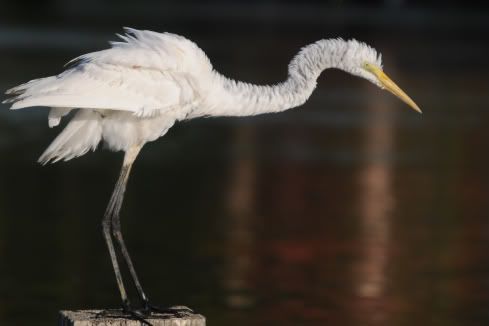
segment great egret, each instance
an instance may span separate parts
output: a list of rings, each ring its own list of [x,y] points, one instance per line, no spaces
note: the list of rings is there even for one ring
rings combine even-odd
[[[65,128],[38,159],[42,164],[75,158],[95,149],[102,140],[110,150],[125,152],[120,175],[107,207],[102,223],[105,240],[107,244],[121,297],[124,310],[141,317],[141,310],[134,310],[130,303],[124,285],[111,235],[115,238],[132,277],[145,311],[150,313],[152,309],[139,281],[122,236],[119,216],[127,183],[131,168],[143,145],[164,135],[175,122],[205,116],[246,116],[283,111],[303,104],[309,97],[316,86],[316,80],[322,71],[329,68],[336,68],[365,79],[395,95],[416,111],[421,112],[419,108],[382,70],[381,56],[371,47],[355,40],[324,39],[304,47],[289,64],[287,80],[272,86],[259,86],[233,80],[225,77],[214,70],[206,54],[193,42],[179,35],[126,28],[126,35],[119,35],[121,41],[111,43],[111,48],[83,55],[71,61],[68,68],[58,75],[33,80],[11,89],[5,93],[13,96],[3,102],[12,103],[11,109],[39,106],[51,107],[48,118],[49,127],[57,126],[62,118],[72,110],[78,109]]]

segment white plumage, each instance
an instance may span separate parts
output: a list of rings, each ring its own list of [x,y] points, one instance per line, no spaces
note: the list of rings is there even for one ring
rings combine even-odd
[[[208,86],[212,72],[212,67],[206,55],[192,42],[184,38],[173,34],[127,29],[129,34],[120,37],[126,42],[113,42],[110,49],[83,55],[70,62],[72,67],[58,75],[34,80],[11,89],[6,94],[17,95],[8,101],[14,101],[11,109],[17,109],[33,106],[45,106],[52,107],[48,118],[50,127],[58,125],[61,117],[73,109],[80,109],[51,146],[44,152],[39,161],[43,163],[50,161],[66,160],[85,154],[89,149],[94,149],[102,138],[111,150],[127,150],[132,146],[154,140],[165,133],[177,120],[183,119],[202,98],[201,92]]]
[[[39,159],[39,162],[44,164],[51,160],[51,161],[55,162],[61,159],[68,160],[84,154],[90,150],[95,150],[102,137],[102,118],[100,114],[91,110],[81,110],[76,113],[67,126],[49,146]],[[50,114],[59,112],[58,108],[53,108]],[[50,125],[53,120],[50,117]],[[59,121],[60,117],[56,119]]]
[[[150,307],[137,277],[120,232],[119,213],[122,203],[128,177],[133,163],[143,145],[164,135],[176,121],[204,116],[242,116],[281,111],[303,104],[309,97],[316,86],[316,81],[322,71],[328,68],[336,68],[368,80],[378,86],[387,89],[419,112],[418,106],[383,73],[381,58],[374,49],[363,43],[354,40],[330,39],[322,40],[304,47],[290,63],[287,80],[272,86],[262,86],[239,82],[227,78],[215,71],[206,55],[195,43],[175,34],[144,31],[127,28],[125,35],[119,35],[121,42],[111,42],[112,48],[83,55],[70,62],[68,69],[58,75],[29,81],[6,92],[13,97],[3,102],[12,103],[11,109],[18,109],[34,106],[52,107],[48,117],[49,127],[57,126],[62,118],[72,110],[77,111],[64,129],[38,159],[42,163],[69,160],[96,149],[100,141],[104,141],[109,149],[125,151],[124,165],[103,219],[103,228],[125,310],[142,317],[131,310],[121,275],[111,236],[117,240],[139,294],[146,308]]]
[[[11,110],[34,106],[47,106],[52,108],[48,118],[50,127],[58,125],[61,118],[73,109],[80,109],[65,129],[38,160],[43,163],[74,158],[96,148],[99,141],[104,139],[109,149],[126,151],[133,146],[140,146],[165,134],[175,121],[202,116],[239,116],[281,111],[304,103],[315,88],[317,78],[322,70],[329,68],[338,68],[367,79],[380,86],[376,76],[362,68],[366,61],[381,67],[381,59],[375,50],[364,44],[354,40],[344,41],[340,39],[322,40],[303,48],[289,65],[289,80],[274,86],[259,86],[233,81],[216,72],[204,52],[194,43],[183,37],[174,34],[143,31],[127,28],[125,35],[119,35],[121,42],[112,42],[112,48],[83,55],[70,62],[71,67],[59,75],[34,80],[11,89],[6,93],[16,96],[6,101],[13,102]],[[82,113],[81,110],[90,110],[92,114]]]

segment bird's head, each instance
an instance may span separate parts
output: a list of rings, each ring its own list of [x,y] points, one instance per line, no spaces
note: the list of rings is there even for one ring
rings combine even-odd
[[[347,50],[344,54],[342,60],[343,69],[355,75],[368,80],[382,89],[388,90],[390,92],[407,104],[413,109],[420,113],[421,111],[417,104],[398,86],[383,72],[381,55],[374,49],[366,44],[353,40],[349,40]]]

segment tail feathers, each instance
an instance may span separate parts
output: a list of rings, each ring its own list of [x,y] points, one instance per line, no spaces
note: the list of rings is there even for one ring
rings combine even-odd
[[[49,146],[37,161],[43,165],[50,162],[53,163],[62,160],[66,161],[85,154],[90,150],[95,150],[102,137],[102,119],[99,113],[89,110],[79,110],[63,130]]]

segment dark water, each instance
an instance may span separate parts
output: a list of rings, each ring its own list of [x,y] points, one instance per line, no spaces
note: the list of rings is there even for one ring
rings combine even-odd
[[[385,70],[417,101],[425,113],[421,116],[368,83],[335,71],[325,73],[310,101],[304,107],[281,114],[241,119],[226,118],[204,119],[179,124],[162,139],[145,147],[131,177],[122,216],[123,230],[145,290],[155,303],[189,305],[207,317],[208,325],[484,325],[489,323],[489,218],[489,179],[487,174],[489,137],[487,41],[460,37],[449,40],[404,33],[402,42],[389,33],[372,43],[385,55]],[[39,109],[10,112],[3,108],[0,114],[0,325],[54,325],[59,309],[116,307],[120,302],[99,223],[121,163],[121,154],[100,150],[73,161],[42,167],[34,162],[58,131],[47,129],[46,111]],[[312,39],[280,35],[244,36],[223,46],[218,40],[196,34],[218,69],[234,77],[255,82],[275,82],[284,77],[287,62],[299,46]],[[87,50],[15,50],[7,48],[0,56],[5,65],[0,81],[3,90],[27,79],[57,72],[67,59]],[[376,40],[376,36],[368,34],[363,39]],[[242,46],[253,40],[254,47]]]

